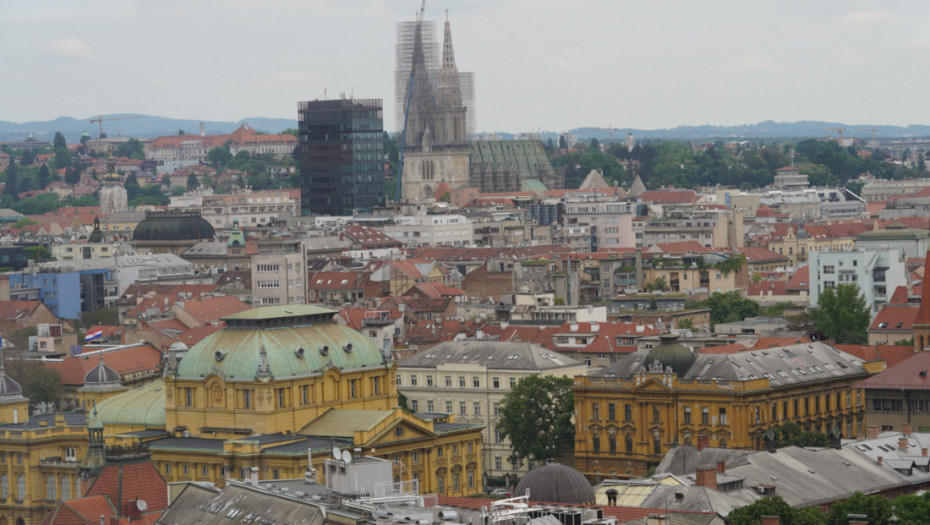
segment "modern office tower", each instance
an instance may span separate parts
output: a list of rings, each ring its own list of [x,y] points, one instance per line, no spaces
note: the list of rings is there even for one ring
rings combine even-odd
[[[299,131],[298,164],[300,172],[301,206],[303,215],[351,215],[385,203],[382,99],[356,99],[344,98],[336,99],[299,102]]]

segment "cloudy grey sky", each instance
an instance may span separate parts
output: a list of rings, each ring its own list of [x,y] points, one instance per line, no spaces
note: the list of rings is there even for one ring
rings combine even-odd
[[[925,0],[764,0],[427,0],[426,19],[442,20],[448,7],[458,67],[476,74],[479,131],[558,131],[583,126],[658,128],[703,124],[730,125],[763,121],[829,120],[855,124],[930,124],[930,3]],[[0,1],[0,119],[19,122],[122,112],[207,120],[235,120],[258,116],[296,118],[297,102],[345,92],[360,98],[384,98],[386,127],[392,127],[395,23],[412,19],[420,0],[134,0]]]

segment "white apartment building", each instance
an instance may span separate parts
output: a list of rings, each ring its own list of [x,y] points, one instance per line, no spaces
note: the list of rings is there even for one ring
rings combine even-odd
[[[574,377],[587,374],[587,367],[581,362],[530,343],[480,341],[455,341],[442,343],[399,362],[397,370],[397,391],[407,396],[408,407],[417,412],[455,414],[456,421],[483,425],[483,450],[480,456],[484,463],[484,471],[488,477],[500,477],[508,474],[521,476],[529,470],[529,465],[515,466],[507,461],[511,452],[508,440],[502,439],[497,431],[500,403],[520,379],[533,375]]]
[[[306,250],[304,241],[297,239],[283,239],[279,240],[257,241],[258,254],[252,256],[251,270],[252,286],[252,302],[254,306],[286,305],[291,304],[305,304],[307,300],[307,281]]]
[[[288,189],[253,191],[239,189],[230,194],[213,195],[211,191],[194,193],[186,195],[172,197],[169,207],[190,210],[200,210],[202,218],[209,222],[216,230],[231,229],[237,220],[240,227],[247,227],[268,224],[277,220],[280,214],[289,213],[295,216],[300,216],[300,189]]]
[[[403,243],[407,247],[412,248],[427,245],[466,246],[474,243],[472,222],[466,216],[455,214],[429,215],[401,215],[393,217],[394,224],[384,225],[383,230],[385,234]]]
[[[563,236],[570,239],[575,238],[570,232],[577,229],[586,233],[588,238],[584,243],[591,245],[592,251],[596,248],[627,248],[636,246],[636,241],[632,229],[632,221],[636,215],[637,203],[623,202],[601,197],[597,199],[575,200],[566,200],[563,204],[562,218]]]
[[[898,250],[869,251],[865,250],[851,251],[814,251],[810,253],[809,263],[810,267],[810,306],[817,307],[821,293],[828,288],[834,288],[840,284],[856,284],[869,305],[873,318],[899,286],[907,286],[907,274],[904,263]]]

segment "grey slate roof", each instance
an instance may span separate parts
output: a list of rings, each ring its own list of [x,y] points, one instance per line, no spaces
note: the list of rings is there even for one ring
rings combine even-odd
[[[464,364],[475,364],[485,366],[489,369],[504,370],[547,370],[580,365],[581,362],[531,343],[503,342],[483,341],[453,341],[441,343],[399,362],[398,368],[435,368],[439,366],[453,363]]]
[[[167,525],[205,525],[220,524],[227,525],[233,522],[241,522],[252,516],[251,523],[290,523],[306,525],[321,525],[324,521],[324,513],[322,508],[311,501],[237,483],[233,481],[217,494],[209,490],[190,485],[182,491],[156,523]]]
[[[814,342],[727,354],[698,354],[695,361],[682,378],[700,380],[744,381],[768,377],[773,388],[840,377],[867,376],[861,359],[820,342]],[[591,377],[613,376],[618,377],[632,377],[642,368],[647,352],[635,352],[619,359],[616,363],[590,374]]]
[[[719,461],[730,462],[752,452],[746,450],[711,447],[707,447],[699,451],[696,446],[686,445],[680,445],[669,450],[656,468],[656,474],[670,474],[681,476],[693,473],[699,467],[707,465],[717,465]]]
[[[686,513],[670,513],[667,517],[666,525],[723,525],[726,523],[720,515],[716,514]],[[647,525],[647,517],[624,522],[620,525]]]

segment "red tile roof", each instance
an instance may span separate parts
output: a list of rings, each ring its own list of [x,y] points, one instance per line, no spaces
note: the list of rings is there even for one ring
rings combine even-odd
[[[907,304],[909,295],[907,286],[899,286],[895,288],[895,289],[891,297],[888,302],[888,304]]]
[[[44,364],[50,368],[58,372],[61,378],[61,384],[79,386],[84,384],[84,379],[87,373],[99,363],[100,355],[102,355],[104,363],[118,373],[122,378],[139,374],[155,374],[159,369],[162,356],[159,350],[148,344],[117,350],[106,351],[101,354],[84,354],[76,356],[69,356],[59,361],[49,361]]]
[[[751,263],[780,262],[789,260],[786,256],[777,253],[767,248],[759,247],[740,247],[736,250],[746,255],[747,261]]]
[[[653,202],[661,204],[691,204],[698,201],[698,194],[690,190],[649,190],[642,193],[638,198],[644,202]]]
[[[930,324],[930,287],[927,280],[924,280],[921,292],[921,301],[918,314],[914,322],[916,324]],[[928,259],[930,259],[930,252],[928,252]]]
[[[858,383],[855,388],[872,389],[887,389],[930,390],[930,352],[923,351],[914,353],[910,357],[883,371]]]
[[[116,516],[116,510],[105,495],[96,495],[62,502],[42,521],[42,525],[76,525],[95,524],[99,523],[100,516]]]
[[[151,461],[147,460],[135,463],[106,464],[87,492],[87,496],[106,495],[117,509],[124,515],[128,514],[127,509],[139,499],[144,500],[148,506],[147,514],[161,512],[168,506],[167,493],[167,484]]]
[[[375,309],[351,307],[347,307],[340,310],[337,316],[348,326],[356,330],[362,330],[364,319],[369,318],[390,317],[393,321],[403,317],[403,313],[396,309]]]
[[[798,268],[787,284],[786,289],[792,291],[810,290],[809,266],[804,266]]]
[[[537,259],[551,256],[557,254],[572,252],[570,247],[563,245],[545,245],[532,247],[479,248],[434,247],[426,246],[417,248],[414,252],[417,256],[434,261],[484,261],[495,258],[505,258],[515,260]]]
[[[0,301],[0,320],[18,320],[27,318],[32,315],[41,303],[38,301]]]
[[[220,296],[202,299],[198,301],[191,301],[179,303],[178,306],[198,321],[201,325],[216,322],[223,317],[237,313],[242,311],[251,309],[251,306],[244,303],[234,296]]]
[[[216,324],[208,324],[192,328],[179,335],[176,339],[168,342],[168,347],[175,342],[183,342],[189,349],[202,340],[225,327],[225,323],[221,322]]]
[[[868,329],[869,332],[876,332],[909,333],[913,332],[913,325],[917,317],[919,308],[918,306],[895,304],[886,304],[878,313],[871,323]]]
[[[321,271],[309,273],[308,290],[315,290],[338,291],[345,290],[358,290],[364,288],[365,282],[367,277],[367,273],[352,271]]]
[[[362,249],[374,249],[379,248],[402,247],[403,243],[385,234],[382,230],[368,226],[354,225],[346,226],[344,236],[361,245]]]
[[[778,296],[787,294],[787,289],[788,283],[783,281],[777,281],[764,280],[757,282],[750,282],[748,288],[747,297],[764,297],[770,295]]]
[[[884,360],[889,368],[903,361],[915,353],[912,346],[888,345],[854,345],[834,344],[837,349],[855,356],[868,362]]]

